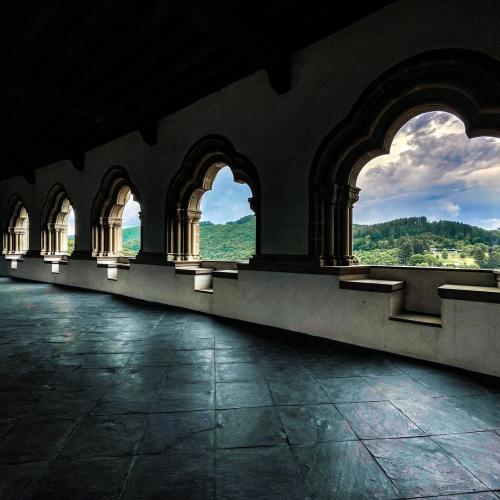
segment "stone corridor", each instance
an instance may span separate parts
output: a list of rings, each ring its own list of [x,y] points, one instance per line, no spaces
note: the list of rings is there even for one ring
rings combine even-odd
[[[419,498],[465,494],[454,499],[494,499],[500,496],[500,386],[496,380],[431,364],[256,325],[240,323],[169,307],[129,301],[110,295],[0,278],[0,499],[147,499],[151,498],[200,499],[334,499]]]

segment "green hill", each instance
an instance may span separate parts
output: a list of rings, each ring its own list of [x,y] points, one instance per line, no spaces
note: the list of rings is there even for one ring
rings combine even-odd
[[[425,217],[410,217],[397,219],[386,222],[369,225],[353,225],[353,249],[360,263],[371,264],[437,266],[479,268],[495,268],[500,266],[500,230],[488,230],[475,226],[459,222],[443,220],[431,222]]]
[[[202,260],[248,260],[255,252],[256,218],[252,215],[248,215],[236,221],[223,224],[214,224],[208,221],[201,222],[200,227],[200,252]]]
[[[459,222],[446,220],[431,222],[425,217],[398,218],[391,221],[369,225],[353,225],[353,243],[354,253],[361,264],[463,267],[472,268],[500,268],[500,230],[488,230],[475,226]],[[200,224],[200,251],[202,260],[245,260],[250,258],[255,251],[256,218],[252,214],[238,220],[224,224],[214,224],[206,220]],[[123,228],[123,253],[127,256],[135,256],[140,248],[140,227]],[[74,238],[70,238],[68,247],[72,248]]]
[[[208,221],[200,223],[200,246],[201,258],[205,260],[247,260],[255,253],[255,245],[256,223],[255,216],[249,215],[238,220],[224,224],[214,224]],[[126,256],[134,256],[140,251],[140,227],[132,227],[130,228],[124,228],[122,232],[123,238],[123,254]],[[74,237],[68,237],[68,247],[73,249],[74,243]]]

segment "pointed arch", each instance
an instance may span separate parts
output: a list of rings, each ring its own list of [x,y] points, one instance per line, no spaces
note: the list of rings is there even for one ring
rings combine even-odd
[[[131,196],[136,201],[141,203],[140,197],[136,188],[125,169],[118,166],[110,168],[104,176],[100,187],[93,204],[91,217],[92,229],[92,256],[97,257],[110,257],[117,258],[122,256],[122,218],[124,207]],[[142,247],[142,225],[141,227],[141,249]]]
[[[8,255],[25,255],[29,249],[29,216],[23,200],[18,194],[13,194],[10,199],[4,216],[3,229],[3,254]]]
[[[347,265],[355,262],[352,253],[352,207],[359,197],[359,188],[355,186],[359,173],[369,160],[389,152],[392,141],[398,130],[413,117],[424,112],[440,110],[455,114],[463,121],[469,138],[486,135],[500,137],[500,63],[489,56],[474,51],[458,49],[447,49],[427,52],[411,58],[393,67],[376,79],[362,94],[347,117],[324,138],[313,161],[309,182],[310,213],[309,218],[309,255],[317,259],[319,263],[329,265]]]
[[[48,193],[45,203],[42,210],[41,225],[41,255],[48,256],[63,256],[68,255],[68,220],[73,207],[64,187],[60,184],[56,184],[51,187]]]
[[[166,209],[167,215],[167,253],[168,259],[173,261],[180,260],[200,260],[199,231],[199,224],[201,216],[200,205],[203,194],[212,189],[213,183],[217,174],[223,167],[227,166],[231,169],[234,181],[238,183],[247,183],[253,196],[249,199],[250,208],[256,214],[256,254],[260,254],[260,187],[257,172],[254,166],[248,158],[238,153],[230,142],[222,136],[212,135],[201,139],[190,149],[183,161],[181,168],[173,179],[168,192]]]

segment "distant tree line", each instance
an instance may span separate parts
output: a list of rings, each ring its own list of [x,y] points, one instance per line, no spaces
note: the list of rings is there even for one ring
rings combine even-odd
[[[444,220],[429,222],[426,217],[398,218],[387,222],[370,225],[353,225],[353,246],[355,254],[362,264],[374,264],[424,266],[435,266],[483,268],[500,268],[500,230],[488,230],[460,222]]]

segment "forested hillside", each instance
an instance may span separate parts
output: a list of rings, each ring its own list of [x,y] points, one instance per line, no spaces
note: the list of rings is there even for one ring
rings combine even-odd
[[[370,225],[354,225],[353,232],[353,246],[355,254],[361,263],[370,264],[464,267],[476,268],[480,267],[489,268],[495,268],[500,266],[500,230],[488,230],[460,222],[443,220],[431,222],[425,217],[412,217],[392,220],[387,222]]]
[[[202,260],[247,260],[254,254],[255,250],[256,218],[252,215],[248,215],[236,221],[223,224],[214,224],[210,222],[201,222],[200,227],[200,252]]]
[[[442,221],[430,222],[426,217],[411,217],[370,225],[353,225],[353,241],[354,253],[361,264],[372,264],[482,268],[500,268],[500,230],[490,230],[454,221]],[[245,260],[250,258],[255,251],[256,219],[252,214],[238,220],[224,224],[214,224],[208,221],[200,223],[200,251],[202,260]],[[140,248],[140,227],[123,229],[123,253],[127,256],[135,256]],[[73,238],[70,238],[69,247],[73,247]]]

